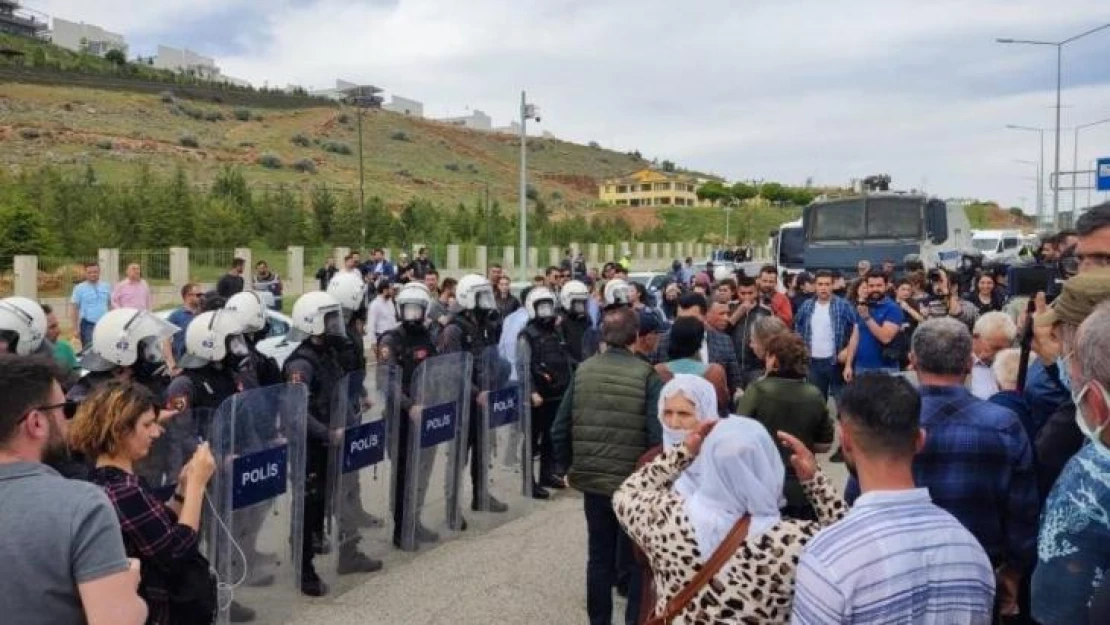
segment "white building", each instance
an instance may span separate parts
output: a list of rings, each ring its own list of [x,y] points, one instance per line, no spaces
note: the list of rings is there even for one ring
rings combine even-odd
[[[128,50],[128,46],[123,35],[105,30],[98,26],[81,22],[76,23],[54,16],[51,34],[52,42],[56,45],[77,52],[83,52],[98,56],[103,56],[110,50],[118,50],[126,56]]]
[[[423,118],[423,105],[421,102],[393,94],[389,102],[382,105],[382,109],[408,116],[419,117]]]
[[[444,118],[437,121],[444,123],[477,130],[490,131],[493,129],[492,118],[480,110],[476,109],[466,116]]]
[[[203,56],[188,49],[180,49],[167,46],[159,45],[153,64],[155,68],[185,73],[208,79],[216,79],[221,73],[213,58]]]

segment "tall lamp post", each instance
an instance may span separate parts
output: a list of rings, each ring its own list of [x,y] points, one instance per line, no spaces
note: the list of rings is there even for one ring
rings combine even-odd
[[[1040,138],[1040,146],[1038,163],[1032,163],[1037,165],[1038,169],[1037,192],[1037,199],[1035,203],[1036,207],[1039,225],[1043,226],[1045,221],[1044,206],[1043,180],[1044,176],[1044,129],[1015,125],[1006,125],[1006,129],[1021,131],[1038,133]],[[1018,162],[1031,163],[1028,161],[1016,161]],[[1055,229],[1055,218],[1054,216],[1053,227]]]
[[[1110,122],[1110,118],[1079,125],[1074,128],[1074,140],[1073,145],[1074,151],[1073,155],[1072,176],[1072,219],[1078,218],[1077,201],[1077,195],[1078,187],[1076,178],[1078,170],[1079,136],[1080,130],[1103,124]]]
[[[1048,41],[1001,38],[996,39],[996,43],[1007,44],[1017,44],[1047,46],[1055,46],[1057,53],[1057,71],[1055,129],[1055,149],[1053,178],[1057,181],[1053,186],[1053,228],[1057,227],[1059,207],[1059,181],[1061,138],[1061,98],[1062,76],[1062,51],[1064,46],[1075,41],[1110,27],[1110,22],[1079,34],[1060,41]]]
[[[519,200],[519,250],[520,280],[525,282],[528,278],[527,231],[527,168],[526,127],[528,119],[534,119],[538,124],[541,120],[538,107],[527,102],[526,93],[522,90],[520,106],[520,177]]]

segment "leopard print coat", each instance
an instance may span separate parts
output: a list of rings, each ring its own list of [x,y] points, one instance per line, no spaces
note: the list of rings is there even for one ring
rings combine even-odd
[[[819,471],[814,478],[801,484],[816,511],[819,522],[783,520],[762,535],[747,542],[701,591],[693,602],[674,619],[673,624],[703,625],[734,624],[768,625],[788,622],[791,614],[795,569],[805,544],[822,529],[843,517],[848,508],[826,476]],[[658,593],[656,613],[664,609],[667,602],[691,581],[701,566],[702,558],[681,496],[672,491],[673,482],[693,460],[685,445],[670,449],[631,475],[614,494],[613,503],[616,515],[626,531],[648,556]]]

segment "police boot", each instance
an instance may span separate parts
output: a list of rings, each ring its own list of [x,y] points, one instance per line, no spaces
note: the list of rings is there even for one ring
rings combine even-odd
[[[546,500],[550,498],[550,492],[536,482],[533,486],[531,495],[533,499],[542,500]]]
[[[327,586],[319,577],[312,566],[308,565],[304,569],[301,576],[300,589],[303,595],[314,597],[321,597],[327,594],[328,590]]]
[[[255,611],[233,600],[228,609],[228,618],[231,623],[242,623],[255,621],[256,615]]]
[[[360,507],[356,507],[351,514],[351,523],[357,527],[362,529],[383,527],[384,523],[383,520],[367,512]]]
[[[415,537],[418,542],[427,543],[434,543],[439,541],[439,535],[425,526],[421,523],[418,523],[416,528]]]
[[[381,570],[383,566],[383,561],[371,558],[352,548],[351,549],[342,551],[338,557],[337,571],[339,575],[345,575],[355,573],[372,573]]]
[[[477,511],[482,511],[494,513],[503,513],[508,511],[508,506],[491,495],[488,498],[488,504],[484,510],[481,508],[479,499],[475,496],[472,500],[472,510]]]

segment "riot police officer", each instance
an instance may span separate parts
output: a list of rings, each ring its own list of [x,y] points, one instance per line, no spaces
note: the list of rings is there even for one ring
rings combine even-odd
[[[358,425],[357,416],[362,407],[368,406],[368,395],[365,384],[367,362],[363,340],[367,314],[366,296],[367,284],[358,272],[344,272],[335,275],[328,284],[327,292],[339,302],[344,318],[347,336],[343,343],[336,346],[340,362],[349,382],[346,405],[351,412],[351,422],[347,425]],[[381,521],[366,511],[362,506],[358,474],[354,473],[353,479],[347,480],[350,491],[346,495],[353,505],[344,506],[344,518],[339,521],[360,527],[372,527],[380,525]]]
[[[307,427],[304,526],[302,557],[301,592],[309,596],[319,597],[327,593],[327,587],[319,577],[312,562],[319,544],[322,548],[324,524],[326,516],[326,487],[333,401],[339,385],[345,376],[338,352],[348,338],[339,302],[326,292],[317,291],[303,294],[293,307],[293,327],[288,338],[302,341],[284,364],[284,375],[288,383],[307,385],[309,391]],[[350,550],[339,553],[338,569],[341,574],[381,570],[382,563],[356,551],[352,545]]]
[[[249,352],[248,357],[240,364],[238,379],[243,390],[250,390],[283,383],[284,379],[280,368],[275,359],[258,351],[257,343],[269,335],[270,327],[265,305],[255,291],[243,291],[227,299],[224,309],[237,318]]]
[[[45,337],[47,329],[47,317],[41,306],[32,300],[21,297],[10,297],[0,300],[0,353],[14,353],[20,355],[38,355],[53,358],[53,347]]]
[[[566,283],[560,291],[558,295],[561,305],[558,324],[562,329],[564,334],[567,348],[572,357],[574,366],[585,360],[585,346],[597,342],[591,339],[595,334],[587,310],[587,302],[590,296],[589,288],[583,283],[575,279]]]
[[[531,425],[532,448],[539,451],[540,459],[539,480],[533,486],[533,498],[548,499],[549,493],[545,487],[563,488],[563,482],[556,475],[554,452],[550,437],[550,429],[562,398],[572,379],[572,357],[568,348],[565,332],[555,313],[555,294],[543,287],[537,287],[530,292],[525,303],[529,318],[519,340],[528,345],[528,350],[518,349],[517,354],[529,354],[527,374],[530,378],[532,413]]]
[[[458,281],[456,296],[460,309],[453,315],[439,337],[438,350],[442,355],[464,351],[469,352],[474,358],[471,414],[483,416],[486,398],[482,391],[486,366],[478,366],[486,349],[498,345],[501,329],[501,322],[492,287],[485,277],[475,274],[468,274]],[[472,492],[472,510],[479,510],[478,494],[480,490],[479,486],[485,478],[485,471],[477,445],[478,431],[477,418],[470,418],[467,434]],[[508,509],[505,504],[490,496],[486,510],[490,512],[504,512]]]
[[[113,378],[131,379],[146,387],[161,401],[170,382],[169,372],[165,361],[162,343],[180,329],[148,312],[132,308],[120,308],[108,312],[98,322],[93,332],[92,343],[80,359],[81,365],[88,373],[77,382],[67,395],[67,399],[80,402],[98,385]]]
[[[225,311],[211,311],[202,313],[194,318],[186,330],[185,341],[185,352],[179,362],[183,373],[172,380],[166,393],[168,404],[180,412],[189,411],[188,427],[193,429],[191,436],[210,439],[212,418],[222,403],[241,389],[235,374],[250,353],[237,318]]]
[[[606,310],[616,307],[623,306],[631,306],[631,286],[624,280],[618,278],[609,280],[604,286],[603,297]]]
[[[384,376],[389,367],[398,367],[401,372],[401,385],[396,397],[390,400],[399,402],[396,429],[397,444],[390,447],[397,451],[392,463],[394,478],[392,498],[394,527],[393,544],[402,549],[402,529],[404,525],[404,499],[408,479],[420,479],[420,486],[416,491],[423,497],[430,479],[431,464],[420,468],[420,476],[407,476],[409,461],[410,413],[419,409],[413,375],[421,364],[438,353],[425,319],[432,300],[423,284],[413,282],[406,285],[400,290],[395,299],[398,320],[401,325],[383,335],[377,350],[378,362],[384,366],[379,370]],[[424,543],[436,542],[439,538],[437,534],[424,526],[419,517],[424,502],[419,500],[414,508],[417,512],[415,540]],[[391,410],[387,414],[397,414]]]

